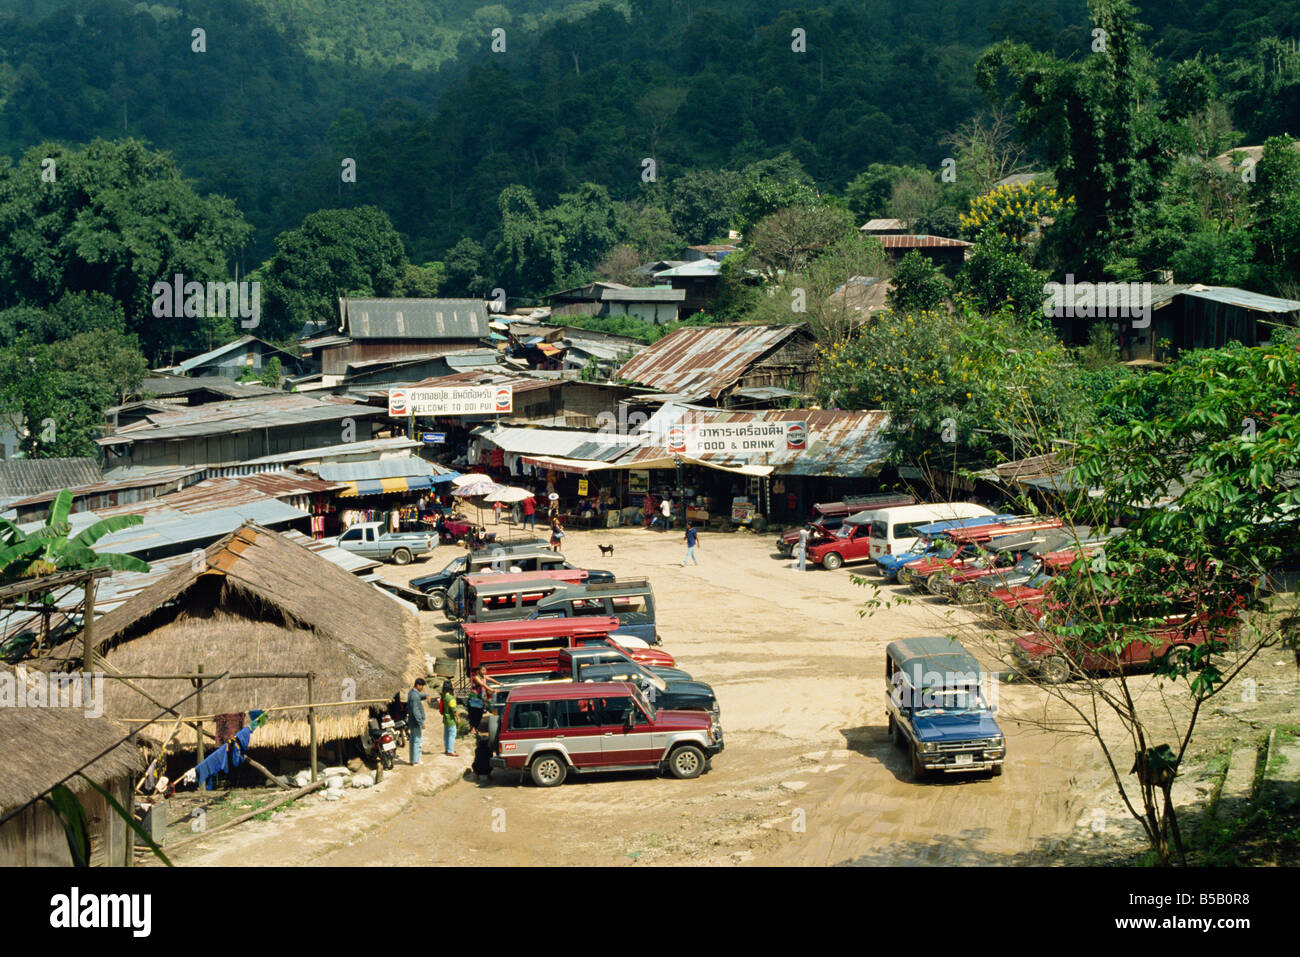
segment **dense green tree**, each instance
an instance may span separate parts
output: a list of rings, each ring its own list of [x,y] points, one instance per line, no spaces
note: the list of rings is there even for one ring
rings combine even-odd
[[[673,227],[688,245],[706,244],[726,236],[728,231],[738,220],[732,201],[740,186],[740,176],[736,171],[724,170],[691,170],[672,178],[668,190],[668,210]]]
[[[955,285],[958,292],[982,311],[991,312],[1007,306],[1019,319],[1027,322],[1043,318],[1044,289],[1048,275],[1026,262],[1019,246],[1013,238],[1003,235],[992,227],[987,227],[979,236],[971,255],[958,272]]]
[[[50,307],[70,293],[100,293],[121,304],[128,328],[155,350],[196,341],[200,331],[195,323],[152,315],[152,284],[181,273],[186,281],[225,280],[227,259],[250,231],[231,200],[197,195],[170,157],[136,140],[96,141],[83,149],[70,149],[50,142],[28,150],[17,165],[0,162],[0,301]]]
[[[937,310],[948,296],[948,285],[940,269],[917,250],[910,250],[900,261],[891,280],[892,288],[887,298],[891,308],[899,312],[923,312]]]
[[[305,323],[332,319],[338,315],[338,298],[354,295],[369,296],[392,296],[406,274],[407,261],[402,241],[386,214],[374,207],[322,210],[307,217],[300,226],[276,238],[276,251],[259,271],[264,301],[261,323],[262,336],[284,339],[296,335]]]

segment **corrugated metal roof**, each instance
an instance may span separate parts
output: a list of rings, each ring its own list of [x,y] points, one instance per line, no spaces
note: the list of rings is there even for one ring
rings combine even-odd
[[[890,419],[885,411],[777,410],[727,411],[666,405],[641,427],[652,443],[620,458],[617,464],[624,466],[639,461],[652,461],[671,456],[665,445],[657,444],[670,425],[684,420],[701,423],[805,421],[807,425],[806,449],[799,451],[781,450],[765,454],[759,462],[754,457],[734,456],[724,453],[708,453],[697,456],[701,462],[732,467],[748,464],[772,465],[775,474],[858,477],[872,474],[885,462],[893,447],[885,436]]]
[[[409,456],[316,465],[312,470],[322,479],[334,482],[347,482],[366,481],[400,477],[423,476],[439,474],[440,470],[433,464],[415,456]]]
[[[355,574],[360,574],[383,564],[379,561],[368,559],[323,540],[316,540],[294,529],[287,529],[279,533],[285,538],[303,546],[344,569]]]
[[[642,444],[647,438],[642,434],[623,435],[583,430],[511,427],[505,426],[485,426],[474,431],[476,435],[508,452],[527,455],[546,455],[566,458],[611,461],[631,447]]]
[[[463,299],[368,299],[350,298],[342,301],[343,330],[354,339],[478,339],[488,335],[488,306],[483,300]]]
[[[721,262],[713,259],[704,259],[690,262],[660,271],[653,274],[655,279],[678,278],[710,278],[719,276],[722,266]]]
[[[164,367],[156,371],[188,373],[194,369],[200,367],[242,347],[255,342],[259,343],[268,351],[282,354],[294,359],[300,358],[252,335],[245,335],[214,349],[189,358],[173,366]]]
[[[924,234],[905,234],[899,235],[883,234],[874,237],[887,249],[907,249],[953,247],[972,247],[973,243],[954,238],[940,237]]]
[[[1233,287],[1197,285],[1190,286],[1183,290],[1183,294],[1256,311],[1282,314],[1300,311],[1300,302],[1266,295]]]
[[[49,491],[53,491],[95,483],[102,479],[102,473],[94,458],[86,457],[69,458],[20,458],[0,460],[0,498],[5,499],[32,496]]]
[[[242,398],[273,394],[279,391],[255,383],[239,383],[221,376],[197,378],[178,376],[163,375],[147,377],[142,381],[138,394],[162,397],[180,396],[199,391],[209,391],[235,398]]]
[[[319,400],[308,396],[289,393],[278,393],[270,396],[214,403],[162,413],[151,413],[143,420],[124,427],[113,434],[95,441],[101,445],[123,444],[140,440],[154,441],[193,438],[247,431],[297,426],[316,422],[340,420],[349,417],[367,417],[384,414],[384,410],[363,405]]]
[[[404,437],[392,437],[326,446],[265,456],[249,460],[233,468],[269,464],[283,464],[306,461],[314,459],[333,459],[377,453],[392,453],[419,447],[423,444],[417,440]]]
[[[174,482],[181,483],[203,469],[195,467],[189,467],[111,479],[71,488],[74,499],[89,496],[167,484]],[[15,508],[50,501],[57,495],[60,489],[51,489],[40,494],[7,503],[7,507]]]
[[[687,327],[676,330],[636,355],[619,369],[618,377],[664,391],[691,394],[705,393],[714,397],[744,374],[749,367],[799,333],[803,326],[792,325],[734,325]]]

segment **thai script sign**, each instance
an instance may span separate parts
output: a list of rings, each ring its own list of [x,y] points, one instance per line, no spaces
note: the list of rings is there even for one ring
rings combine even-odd
[[[749,422],[690,423],[672,426],[668,431],[668,448],[670,453],[696,456],[710,453],[731,456],[784,451],[801,451],[806,448],[808,437],[806,421],[789,421],[769,422],[755,421]]]
[[[508,386],[488,386],[418,388],[414,389],[400,388],[389,389],[389,414],[396,416],[445,416],[508,413],[513,412],[512,389]]]

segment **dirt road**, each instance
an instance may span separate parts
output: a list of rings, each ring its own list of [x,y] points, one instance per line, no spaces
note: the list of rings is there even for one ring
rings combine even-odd
[[[555,790],[538,789],[500,772],[484,787],[442,769],[384,795],[367,795],[367,811],[341,828],[335,811],[266,825],[255,841],[241,839],[201,859],[201,863],[432,864],[630,864],[634,863],[883,864],[1049,863],[1081,835],[1081,822],[1104,807],[1115,817],[1110,779],[1092,738],[1040,731],[1033,722],[1046,700],[1040,688],[1000,683],[998,720],[1007,736],[1009,756],[1004,776],[913,782],[907,756],[890,745],[885,731],[883,650],[891,639],[980,627],[972,613],[927,598],[862,613],[871,598],[889,599],[896,589],[887,586],[878,593],[851,583],[850,570],[798,572],[773,556],[773,535],[702,535],[699,567],[682,567],[681,534],[625,530],[571,533],[565,540],[565,554],[581,566],[610,569],[620,577],[647,575],[654,585],[663,644],[692,675],[715,686],[728,745],[708,774],[691,782],[631,773],[574,780]],[[451,628],[440,613],[421,612],[429,654],[447,654],[442,635]],[[401,581],[443,566],[453,552],[446,546],[427,562],[401,569],[385,565],[384,574]],[[602,558],[596,544],[614,544],[614,556]]]

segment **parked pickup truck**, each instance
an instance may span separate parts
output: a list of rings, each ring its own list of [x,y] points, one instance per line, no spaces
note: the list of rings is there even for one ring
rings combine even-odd
[[[907,549],[896,553],[888,553],[873,557],[873,562],[886,581],[899,581],[902,569],[910,563],[934,553],[947,543],[946,533],[952,529],[977,526],[1005,520],[1007,516],[982,516],[980,517],[942,521],[919,526],[915,529],[916,539]]]
[[[618,618],[619,626],[614,635],[619,638],[630,637],[639,638],[648,644],[660,644],[660,639],[657,631],[655,604],[653,591],[647,579],[641,578],[593,583],[589,577],[584,583],[576,584],[541,599],[534,607],[531,618],[557,617],[610,616]]]
[[[409,564],[415,557],[421,557],[434,550],[433,534],[420,532],[395,533],[384,531],[382,523],[355,523],[334,540],[326,540],[343,549],[371,559],[390,560],[399,565]]]
[[[654,667],[673,668],[676,663],[672,655],[657,649],[627,647],[609,635],[618,625],[617,619],[602,617],[595,618],[518,620],[462,625],[459,636],[467,671],[471,673],[481,665],[485,666],[488,674],[504,680],[507,676],[543,680],[557,669],[559,652],[566,649],[597,648],[616,650],[624,657]]]
[[[1011,650],[1018,673],[1040,677],[1045,683],[1058,684],[1087,673],[1116,673],[1137,667],[1153,665],[1166,658],[1173,659],[1189,656],[1193,649],[1212,640],[1222,648],[1231,637],[1226,630],[1209,631],[1204,620],[1197,620],[1190,616],[1173,616],[1165,619],[1165,626],[1149,632],[1129,642],[1119,654],[1084,645],[1081,639],[1051,632],[1026,634],[1015,639]]]
[[[975,658],[953,639],[945,637],[919,637],[892,642],[886,648],[886,680],[888,729],[894,746],[909,750],[914,778],[920,780],[932,772],[953,773],[987,771],[1000,776],[1006,753],[1005,738],[993,717],[993,710],[983,693],[983,671]]]
[[[820,543],[832,537],[848,517],[867,509],[913,504],[916,500],[913,496],[904,494],[882,493],[883,494],[852,497],[836,502],[814,504],[812,517],[806,526],[810,531],[809,544]],[[782,533],[777,540],[777,552],[784,558],[790,558],[799,539],[800,529],[796,528]]]
[[[438,572],[410,580],[411,587],[427,596],[422,605],[428,610],[445,610],[462,576],[496,572],[527,572],[576,568],[561,555],[549,550],[545,543],[529,542],[521,544],[497,544],[481,550],[457,556]],[[614,581],[614,573],[601,570],[588,570],[587,582]]]
[[[723,750],[722,729],[708,713],[657,708],[632,683],[522,685],[511,691],[499,719],[494,715],[487,721],[492,768],[526,772],[536,786],[558,787],[570,773],[634,770],[666,771],[678,778],[695,778],[708,769],[711,758]]]

